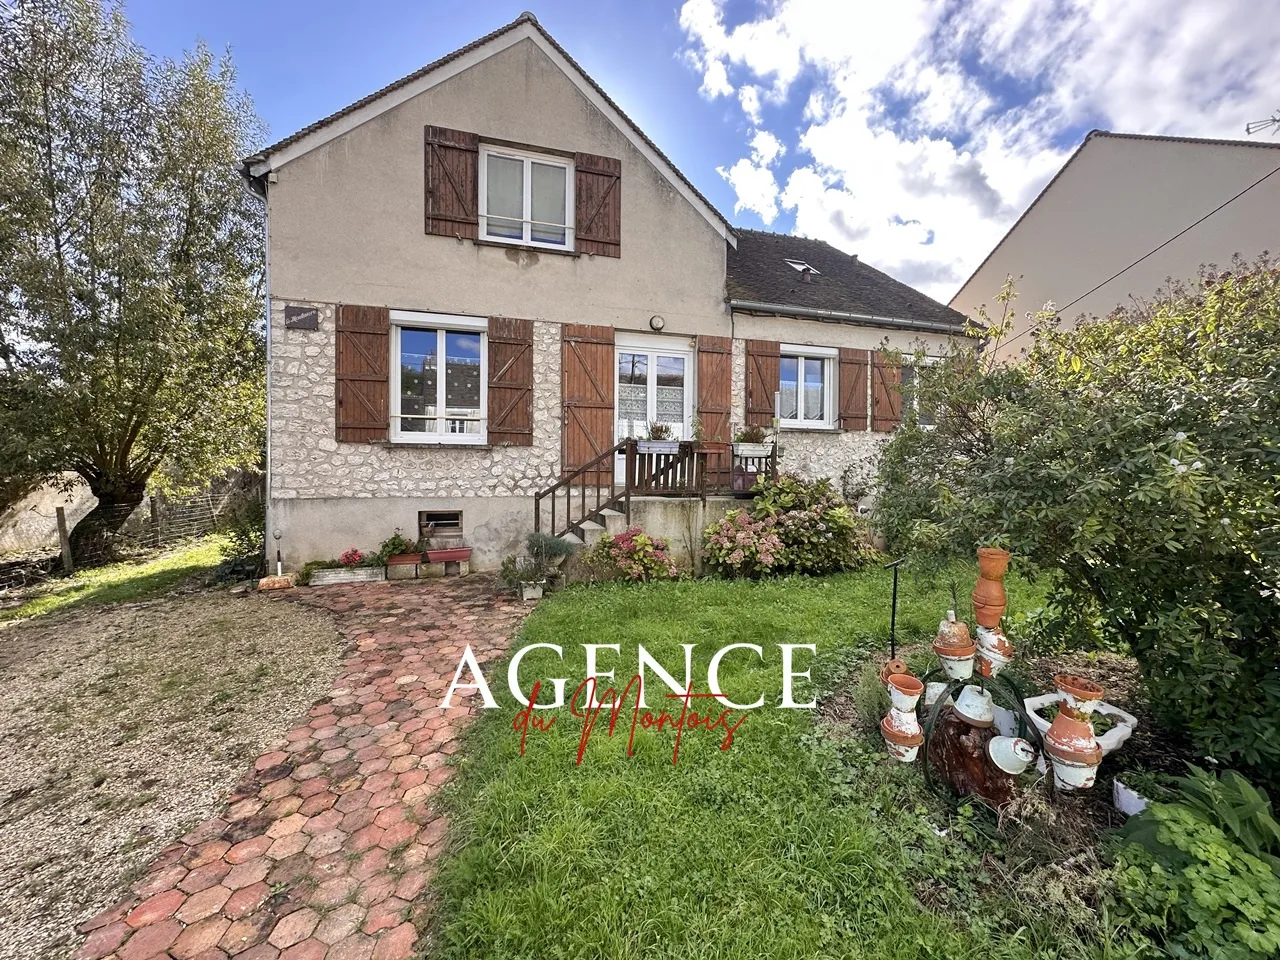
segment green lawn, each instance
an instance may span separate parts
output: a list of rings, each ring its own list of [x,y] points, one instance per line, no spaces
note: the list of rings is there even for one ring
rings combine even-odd
[[[17,607],[0,612],[0,621],[26,619],[77,606],[138,600],[166,590],[188,577],[212,571],[223,559],[222,549],[225,541],[221,536],[210,536],[176,548],[148,562],[121,562],[79,572],[68,578],[54,578],[47,583],[46,590]]]
[[[574,588],[543,601],[514,645],[554,642],[564,648],[563,665],[548,651],[531,651],[520,668],[526,691],[534,678],[567,677],[570,693],[585,673],[582,643],[620,643],[600,664],[629,678],[640,642],[679,679],[684,669],[680,643],[695,643],[695,689],[705,689],[706,663],[716,648],[739,641],[764,646],[764,663],[739,653],[725,659],[720,678],[727,695],[744,704],[765,693],[767,707],[749,712],[728,752],[720,751],[721,736],[702,730],[683,734],[678,766],[672,766],[673,732],[637,732],[635,755],[627,758],[625,733],[606,738],[607,712],[593,733],[581,766],[574,765],[583,723],[562,709],[550,732],[530,731],[524,757],[511,725],[517,709],[506,689],[506,668],[486,671],[500,704],[473,727],[460,757],[462,772],[445,798],[459,843],[438,874],[437,943],[442,956],[500,958],[770,958],[1047,957],[1080,955],[1053,916],[993,883],[981,866],[986,815],[964,807],[958,815],[921,786],[918,768],[896,765],[863,733],[817,730],[813,711],[774,709],[780,698],[780,643],[816,643],[820,652],[813,674],[818,688],[882,648],[889,632],[889,576],[880,570],[823,579],[792,579],[755,584],[712,581]],[[931,638],[950,597],[945,585],[925,586],[904,578],[899,594],[898,637],[917,642]],[[1027,585],[1011,582],[1010,616],[1040,602]],[[649,707],[657,711],[660,690],[651,688]],[[797,701],[816,688],[799,681]],[[805,670],[811,658],[799,652],[796,669]],[[954,842],[934,832],[949,825]],[[922,890],[936,909],[920,906]]]

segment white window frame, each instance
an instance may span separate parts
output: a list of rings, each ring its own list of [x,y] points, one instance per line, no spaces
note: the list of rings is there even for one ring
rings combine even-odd
[[[696,348],[684,337],[637,334],[627,334],[619,332],[615,334],[615,350],[613,364],[614,395],[615,399],[614,424],[616,442],[624,439],[619,430],[618,401],[620,372],[618,366],[618,355],[622,353],[646,354],[649,358],[649,368],[652,374],[647,378],[646,410],[656,410],[656,357],[660,355],[682,358],[685,362],[684,419],[676,439],[688,439],[693,415],[693,397],[696,387],[694,380],[696,369]]]
[[[486,318],[392,310],[390,314],[391,336],[389,419],[391,426],[391,438],[394,442],[427,445],[487,445],[488,343],[487,339],[488,323]],[[401,376],[401,331],[406,328],[436,330],[438,334],[438,354],[440,365],[437,377],[437,425],[442,421],[465,419],[444,416],[446,368],[444,348],[444,334],[449,331],[480,333],[480,432],[472,434],[408,431],[400,430]]]
[[[901,368],[904,371],[909,368],[913,370],[913,377],[916,366],[931,366],[941,363],[943,358],[927,355],[921,358],[904,356]],[[912,397],[912,409],[917,415],[918,423],[919,409],[918,395]],[[919,423],[920,427],[927,430],[936,428],[936,423]]]
[[[828,430],[837,428],[838,420],[836,384],[838,352],[837,348],[784,343],[779,346],[779,358],[818,359],[823,360],[823,405],[824,417],[820,420],[781,418],[778,410],[780,428],[794,430]],[[803,376],[802,371],[797,386],[798,394],[797,411],[803,411],[802,391],[803,387]]]
[[[479,235],[484,241],[540,248],[572,253],[576,247],[574,202],[576,190],[573,161],[561,157],[481,144],[478,175]],[[522,161],[524,165],[523,186],[523,230],[521,239],[488,234],[487,194],[487,168],[490,155]],[[534,162],[563,168],[565,172],[565,244],[533,240],[531,227],[532,183],[531,166]],[[555,227],[561,224],[548,224]]]

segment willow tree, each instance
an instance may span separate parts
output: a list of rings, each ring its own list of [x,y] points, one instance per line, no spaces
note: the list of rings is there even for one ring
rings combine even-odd
[[[0,12],[0,349],[0,474],[45,480],[79,474],[100,503],[73,531],[73,551],[92,552],[143,498],[149,482],[196,484],[236,466],[259,462],[264,428],[262,317],[263,211],[241,182],[235,164],[262,137],[250,100],[237,91],[232,64],[200,46],[179,61],[150,59],[131,39],[121,9],[93,0],[18,0]]]

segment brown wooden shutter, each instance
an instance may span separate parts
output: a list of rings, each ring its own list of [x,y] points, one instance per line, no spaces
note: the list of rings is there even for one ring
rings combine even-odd
[[[730,420],[732,401],[732,341],[729,337],[697,336],[697,413],[703,427],[703,435],[706,440],[731,441]]]
[[[488,324],[488,359],[489,375],[487,400],[488,422],[488,440],[491,445],[531,446],[533,437],[533,321],[525,319],[491,317]]]
[[[575,156],[575,228],[576,250],[582,253],[620,258],[621,230],[621,162],[617,159],[578,152]]]
[[[388,436],[389,412],[389,309],[384,307],[345,305],[338,306],[336,330],[336,439],[341,442],[364,442],[386,440]]]
[[[901,367],[897,364],[887,362],[883,353],[876,351],[873,356],[872,371],[872,410],[871,414],[872,430],[879,432],[891,432],[901,423],[901,395],[899,391],[901,380]]]
[[[425,230],[426,234],[478,239],[478,179],[479,139],[477,134],[428,125],[425,129]]]
[[[841,347],[839,351],[839,412],[841,429],[848,431],[865,431],[868,424],[868,350]]]
[[[746,420],[749,425],[771,426],[774,415],[774,397],[779,388],[779,343],[775,341],[748,340],[746,344],[747,369],[746,374]]]
[[[566,325],[562,327],[562,379],[563,427],[562,469],[566,475],[591,461],[614,445],[614,330],[610,326]],[[595,482],[609,483],[615,464],[607,461],[601,465]]]
[[[733,438],[730,424],[732,403],[732,341],[729,337],[699,336],[697,340],[697,414],[702,424],[704,440],[728,442]],[[723,453],[714,453],[707,456],[707,479],[712,486],[725,486],[730,483],[731,457]]]

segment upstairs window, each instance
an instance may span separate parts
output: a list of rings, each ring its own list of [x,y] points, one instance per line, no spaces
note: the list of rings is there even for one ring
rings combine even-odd
[[[486,319],[392,311],[393,363],[391,393],[392,438],[402,442],[441,443],[486,443],[487,354]]]
[[[572,163],[565,159],[493,147],[480,148],[479,231],[483,239],[566,250],[574,250]]]
[[[781,426],[792,428],[821,428],[834,426],[835,420],[835,371],[837,351],[829,348],[782,344],[780,349],[779,368],[779,417]]]

